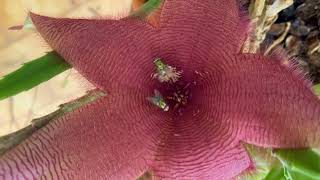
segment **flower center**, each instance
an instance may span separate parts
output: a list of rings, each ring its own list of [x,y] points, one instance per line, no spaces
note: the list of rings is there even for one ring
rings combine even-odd
[[[196,84],[193,82],[187,82],[182,80],[182,71],[175,70],[176,68],[166,64],[164,62],[161,58],[157,58],[154,62],[156,69],[156,73],[152,75],[153,78],[158,80],[161,84],[161,88],[154,90],[154,96],[147,98],[150,102],[160,108],[164,111],[175,111],[181,114],[183,110],[187,105],[190,100],[191,96],[191,87]]]
[[[183,81],[178,81],[171,86],[169,87],[172,87],[167,90],[168,94],[165,99],[167,100],[169,105],[173,107],[173,109],[178,110],[186,106],[189,100],[191,93],[190,89],[191,83],[181,82]]]

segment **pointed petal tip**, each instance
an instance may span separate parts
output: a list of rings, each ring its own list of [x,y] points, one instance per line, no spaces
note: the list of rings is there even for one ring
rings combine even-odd
[[[46,26],[50,24],[53,19],[57,19],[56,18],[45,16],[38,14],[34,13],[30,11],[28,14],[28,17],[30,17],[30,20],[40,34],[43,36],[43,32],[51,30],[49,29],[51,28],[45,28]],[[44,30],[45,29],[47,30]]]
[[[32,22],[36,22],[40,20],[42,18],[47,16],[44,16],[34,13],[30,11],[29,13],[28,11],[28,16],[31,18]]]
[[[32,22],[36,27],[38,29],[40,25],[49,20],[57,19],[58,18],[50,17],[46,16],[31,12],[28,13],[28,18],[29,16]]]
[[[148,61],[152,58],[151,48],[153,44],[152,40],[153,30],[145,23],[135,20],[110,20],[88,19],[54,18],[40,15],[30,12],[30,17],[39,33],[50,47],[64,58],[76,70],[98,88],[110,91],[109,87],[113,86],[112,90],[123,85],[128,86],[140,86],[149,80],[149,72],[154,65]],[[128,77],[136,78],[142,80],[134,81]],[[141,71],[141,63],[146,71]],[[118,72],[125,72],[120,75]]]
[[[250,119],[250,123],[238,123],[245,126],[239,129],[243,129],[245,134],[245,142],[265,147],[290,148],[319,147],[320,143],[319,138],[320,116],[320,103],[319,99],[311,88],[311,83],[305,76],[294,62],[294,59],[290,62],[286,54],[274,52],[276,53],[266,56],[255,54],[242,54],[242,64],[253,69],[245,74],[241,75],[244,85],[241,89],[241,96],[246,96],[245,94],[252,91],[252,87],[256,93],[251,93],[250,98],[242,98],[246,101],[241,101],[240,107],[245,107],[251,111],[241,110],[247,117],[244,119]],[[252,77],[260,77],[258,78],[250,78]],[[244,66],[242,69],[246,69]],[[254,106],[251,104],[257,104]]]
[[[301,82],[311,90],[312,90],[313,83],[308,74],[308,72],[304,72],[299,64],[299,60],[297,57],[293,57],[289,56],[287,52],[283,49],[279,47],[274,50],[270,52],[267,56],[270,60],[274,60],[279,62],[281,66],[283,66],[293,73],[294,76],[298,78]]]

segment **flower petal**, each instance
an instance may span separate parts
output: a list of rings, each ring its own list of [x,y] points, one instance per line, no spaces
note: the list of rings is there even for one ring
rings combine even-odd
[[[78,71],[91,82],[99,88],[106,90],[116,89],[120,89],[124,86],[133,87],[140,86],[152,80],[150,76],[153,70],[153,62],[154,58],[152,49],[153,29],[148,23],[133,19],[115,20],[98,20],[78,19],[52,18],[38,15],[31,13],[30,15],[34,24],[41,35],[51,47],[61,55]]]
[[[241,44],[245,38],[248,28],[248,22],[240,12],[239,9],[239,4],[234,0],[221,1],[215,0],[166,0],[164,4],[160,19],[160,29],[161,27],[160,41],[162,52],[168,52],[177,59],[182,61],[186,64],[193,61],[197,61],[206,60],[208,52],[213,52],[217,54],[232,54],[239,52]]]
[[[320,99],[312,92],[310,84],[300,72],[289,61],[285,61],[286,57],[275,55],[269,57],[265,57],[261,55],[254,55],[247,54],[237,56],[233,64],[230,64],[228,70],[224,75],[223,80],[218,85],[222,91],[220,93],[222,103],[219,107],[225,107],[218,111],[228,114],[234,125],[240,133],[239,137],[244,141],[261,146],[283,148],[309,147],[320,146]]]
[[[244,148],[240,145],[239,141],[235,138],[236,134],[232,128],[228,128],[225,124],[221,123],[220,114],[217,114],[209,112],[199,112],[196,114],[192,111],[187,111],[179,118],[174,118],[169,124],[171,124],[171,128],[166,129],[169,136],[164,137],[160,144],[152,167],[154,176],[160,179],[230,179],[241,173],[244,170],[249,167],[251,162]]]
[[[155,141],[158,137],[160,133],[161,120],[158,112],[154,112],[146,103],[148,103],[143,95],[139,95],[134,99],[129,99],[127,94],[118,94],[116,95],[108,95],[106,98],[98,100],[97,102],[68,115],[63,118],[53,122],[37,132],[30,138],[12,150],[3,155],[0,159],[0,179],[109,179],[134,179],[146,171],[155,151]],[[137,90],[136,94],[141,94]]]

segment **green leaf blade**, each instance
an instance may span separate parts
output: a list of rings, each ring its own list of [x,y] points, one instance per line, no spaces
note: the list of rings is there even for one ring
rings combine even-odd
[[[279,150],[275,150],[275,155],[292,174],[296,174],[298,176],[304,176],[305,178],[312,179],[320,179],[320,155],[313,150],[311,149],[303,149],[287,150],[281,149]]]
[[[264,179],[265,180],[286,180],[286,179],[284,175],[284,169],[279,167],[276,167],[272,168],[268,174]]]
[[[320,84],[316,84],[318,85],[314,85],[313,88],[314,91],[317,96],[320,96]]]
[[[69,64],[65,62],[63,58],[54,52],[50,52],[45,55],[39,58],[24,64],[21,68],[7,75],[0,79],[0,100],[13,96],[24,91],[26,91],[44,82],[49,80],[55,76],[71,68]]]

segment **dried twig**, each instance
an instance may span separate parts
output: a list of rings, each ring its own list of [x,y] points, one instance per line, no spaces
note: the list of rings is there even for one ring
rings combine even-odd
[[[268,54],[283,41],[287,35],[290,29],[291,25],[291,24],[289,21],[287,24],[286,22],[286,26],[285,30],[280,37],[273,42],[268,48],[265,52],[264,54],[266,55]]]
[[[251,21],[251,27],[252,27],[250,35],[247,39],[243,46],[242,51],[246,53],[254,53],[259,51],[260,45],[263,41],[272,24],[275,22],[278,17],[279,12],[293,4],[293,0],[276,0],[271,4],[267,4],[269,3],[265,0],[250,0],[249,12]]]

